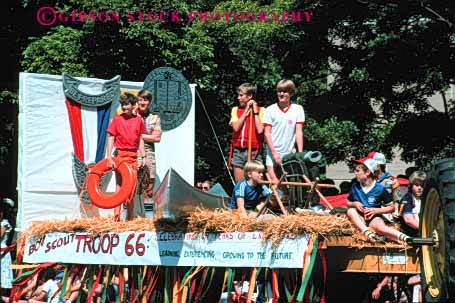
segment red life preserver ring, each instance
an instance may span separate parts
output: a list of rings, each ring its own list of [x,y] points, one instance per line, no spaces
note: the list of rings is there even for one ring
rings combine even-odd
[[[114,157],[115,167],[113,170],[120,174],[122,179],[122,183],[119,190],[112,194],[105,194],[99,186],[101,177],[105,173],[112,170],[112,169],[108,167],[108,163],[107,159],[102,160],[89,169],[89,173],[87,179],[87,192],[90,199],[94,205],[100,208],[107,209],[114,208],[131,199],[133,191],[135,190],[135,175],[132,167],[120,159]]]

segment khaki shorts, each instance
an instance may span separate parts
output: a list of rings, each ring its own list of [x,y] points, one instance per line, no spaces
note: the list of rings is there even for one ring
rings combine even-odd
[[[231,164],[235,167],[243,168],[245,164],[248,160],[248,149],[242,148],[238,148],[234,147],[232,157]],[[258,160],[262,162],[262,156],[260,152],[259,153],[257,149],[253,149],[252,152],[252,159],[254,159]]]

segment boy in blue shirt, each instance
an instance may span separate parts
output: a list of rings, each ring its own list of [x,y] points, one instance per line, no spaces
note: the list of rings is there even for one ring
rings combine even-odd
[[[259,183],[262,179],[263,173],[265,169],[264,165],[259,160],[250,160],[245,163],[244,170],[245,179],[241,180],[235,185],[229,205],[229,209],[237,209],[243,217],[247,217],[252,212],[255,218],[255,212],[259,206],[263,205],[266,198],[270,195],[270,191],[266,186]]]
[[[384,216],[389,222],[393,222],[398,219],[398,213],[399,203],[401,198],[401,194],[400,185],[397,179],[390,173],[386,169],[386,159],[384,154],[379,152],[372,151],[368,155],[368,157],[374,159],[377,163],[377,167],[375,171],[376,181],[385,187],[390,194],[391,192],[393,201],[395,204],[395,210],[393,214],[388,214]]]
[[[373,159],[369,157],[356,160],[355,174],[357,182],[353,184],[349,194],[347,204],[348,208],[347,215],[353,225],[369,238],[375,240],[381,239],[378,235],[385,236],[390,239],[400,242],[406,242],[410,237],[395,229],[386,225],[382,216],[384,214],[393,213],[395,208],[393,203],[391,194],[386,190],[384,186],[376,182],[374,174],[378,163]]]

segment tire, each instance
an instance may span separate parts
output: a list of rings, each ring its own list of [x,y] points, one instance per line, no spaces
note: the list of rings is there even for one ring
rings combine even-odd
[[[420,215],[420,231],[423,238],[432,237],[436,234],[439,242],[434,246],[422,246],[420,260],[421,264],[423,297],[425,302],[451,302],[455,301],[455,157],[437,161],[427,174],[427,180],[422,199],[422,209]]]

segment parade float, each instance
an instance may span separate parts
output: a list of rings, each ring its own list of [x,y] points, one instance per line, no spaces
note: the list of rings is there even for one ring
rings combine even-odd
[[[317,211],[311,208],[316,200],[329,209],[336,198],[324,197],[319,190],[324,187],[306,168],[305,160],[299,162],[301,169],[290,173],[290,177],[300,175],[302,179],[288,179],[286,185],[291,187],[291,201],[284,205],[289,214],[269,220],[245,219],[225,209],[227,197],[206,193],[194,188],[195,86],[189,85],[181,73],[169,68],[160,68],[151,72],[144,83],[121,81],[119,76],[106,80],[20,73],[19,152],[18,183],[19,204],[18,227],[21,232],[18,242],[17,275],[10,300],[18,300],[30,280],[48,267],[58,263],[64,266],[61,288],[66,291],[76,279],[86,288],[85,298],[79,291],[77,301],[90,301],[98,294],[104,303],[108,298],[108,285],[115,282],[118,287],[116,301],[122,302],[218,302],[222,292],[230,293],[236,281],[249,281],[249,287],[242,300],[252,302],[257,283],[265,285],[263,291],[272,302],[333,302],[335,289],[344,287],[349,281],[330,282],[331,273],[351,273],[408,275],[422,273],[425,299],[430,302],[441,302],[454,295],[455,160],[449,159],[438,162],[430,172],[421,215],[421,237],[411,247],[389,242],[370,242],[357,233],[343,214]],[[106,127],[118,108],[118,98],[121,92],[136,92],[143,88],[153,91],[155,103],[152,110],[160,114],[162,120],[163,138],[156,148],[157,168],[157,181],[154,218],[139,218],[129,221],[114,221],[111,206],[127,196],[140,205],[143,196],[135,191],[136,179],[126,183],[120,192],[115,192],[115,181],[111,174],[97,173],[95,167],[105,157]],[[90,184],[94,185],[101,204],[91,201]],[[129,168],[118,165],[121,174],[129,176]],[[336,293],[336,298],[350,298],[351,294]],[[60,299],[65,300],[70,292],[60,291]],[[100,294],[95,293],[100,285],[104,285]]]

